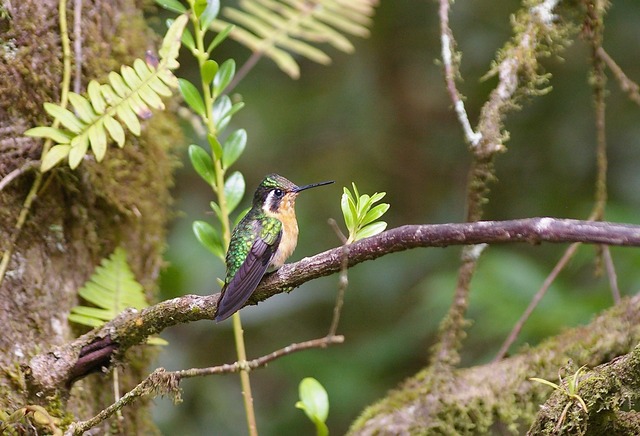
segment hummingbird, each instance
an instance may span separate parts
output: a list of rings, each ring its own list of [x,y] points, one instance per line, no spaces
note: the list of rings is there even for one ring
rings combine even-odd
[[[277,174],[269,174],[260,183],[254,194],[252,207],[233,230],[226,258],[226,275],[214,318],[216,322],[225,320],[242,307],[252,294],[267,271],[279,269],[296,248],[298,236],[298,227],[295,212],[295,201],[299,193],[307,189],[333,183],[329,181],[300,186]]]

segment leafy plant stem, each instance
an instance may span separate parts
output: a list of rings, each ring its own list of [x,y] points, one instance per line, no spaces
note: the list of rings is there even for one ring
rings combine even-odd
[[[44,176],[42,172],[38,171],[30,190],[26,197],[19,215],[12,235],[0,262],[0,286],[5,276],[15,245],[25,223],[32,205],[43,182]],[[71,53],[70,42],[68,32],[66,12],[66,0],[60,0],[58,5],[59,15],[60,37],[61,38],[63,62],[63,73],[61,85],[61,93],[60,104],[63,108],[67,105],[71,74]],[[41,156],[45,156],[52,144],[51,140],[47,139],[43,146]],[[52,126],[58,127],[59,121],[55,120]]]
[[[233,316],[233,330],[237,356],[241,366],[240,377],[248,429],[250,436],[258,435],[248,367],[242,366],[246,361],[246,350],[244,340],[244,334],[240,316],[237,311]],[[205,79],[202,73],[205,64],[209,56],[204,45],[204,32],[201,28],[199,19],[195,14],[191,14],[197,53],[195,53],[201,73],[201,85],[206,113],[206,124],[208,133],[211,137],[216,137],[217,129],[213,114],[213,104],[214,100],[210,86]],[[222,165],[221,159],[216,157],[216,153],[211,145],[215,175],[215,183],[211,188],[216,192],[221,213],[220,220],[222,231],[224,246],[228,248],[231,236],[229,214],[224,187],[224,177],[225,171]],[[190,0],[192,11],[194,4]]]
[[[244,340],[244,333],[239,312],[235,312],[232,317],[233,323],[234,337],[236,345],[236,352],[241,369],[239,374],[241,381],[246,414],[247,423],[249,435],[254,436],[258,436],[257,428],[253,404],[253,400],[249,376],[249,370],[246,364],[247,362],[245,345]]]

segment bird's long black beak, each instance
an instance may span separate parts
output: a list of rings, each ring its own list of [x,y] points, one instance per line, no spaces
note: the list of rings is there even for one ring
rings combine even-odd
[[[315,187],[320,186],[326,185],[334,183],[334,181],[326,181],[322,182],[306,185],[300,187],[296,187],[293,191],[293,192],[297,193],[301,191]]]

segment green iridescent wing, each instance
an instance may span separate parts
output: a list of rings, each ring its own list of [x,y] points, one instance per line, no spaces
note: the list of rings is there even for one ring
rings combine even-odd
[[[215,319],[218,322],[226,319],[243,306],[256,288],[267,270],[276,252],[282,236],[281,224],[279,220],[272,218],[254,221],[250,224],[251,228],[249,234],[256,235],[251,244],[251,239],[243,242],[238,240],[243,232],[234,232],[229,249],[248,247],[248,251],[241,264],[234,263],[237,259],[228,257],[228,270],[232,271],[233,275],[227,277],[227,282],[221,292],[221,296],[218,302]],[[240,223],[239,226],[247,223]]]

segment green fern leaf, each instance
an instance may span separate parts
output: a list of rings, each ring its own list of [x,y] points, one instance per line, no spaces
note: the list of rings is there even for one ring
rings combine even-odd
[[[161,96],[167,97],[172,94],[171,88],[177,88],[178,84],[177,79],[171,71],[179,66],[177,58],[181,42],[181,37],[189,18],[184,15],[177,18],[168,29],[159,52],[159,59],[147,55],[146,62],[141,59],[136,59],[132,66],[121,66],[120,73],[113,71],[108,74],[108,83],[102,84],[92,80],[87,87],[87,97],[71,92],[68,97],[74,112],[53,103],[45,103],[44,107],[46,112],[61,123],[62,128],[38,127],[26,131],[25,135],[50,139],[55,143],[43,157],[41,165],[41,172],[48,171],[67,157],[70,168],[75,169],[83,160],[90,148],[97,161],[101,161],[106,154],[109,138],[113,139],[120,148],[125,144],[125,128],[137,137],[141,132],[140,119],[144,120],[151,116],[151,109],[165,109]]]
[[[218,18],[212,22],[211,28],[219,32],[229,32],[229,36],[245,46],[255,53],[266,56],[273,60],[283,72],[294,78],[299,77],[299,67],[291,53],[304,57],[321,64],[328,64],[331,59],[324,51],[314,45],[324,43],[349,54],[355,49],[345,35],[368,37],[374,9],[379,0],[240,0],[240,9],[229,7],[223,9],[222,14],[227,21]],[[236,25],[229,30],[232,24]]]
[[[41,169],[44,173],[49,170],[66,158],[69,154],[71,146],[67,144],[57,144],[50,149],[43,159],[41,165]]]
[[[72,308],[70,318],[73,322],[76,315],[94,318],[94,321],[104,322],[110,320],[127,308],[131,307],[140,310],[147,306],[143,287],[136,280],[127,262],[127,255],[125,249],[118,247],[108,259],[103,259],[89,280],[78,292],[82,298],[97,307],[79,306]]]
[[[124,310],[128,308],[134,308],[140,310],[148,306],[142,285],[136,281],[133,273],[128,265],[126,251],[119,246],[108,259],[103,259],[89,280],[78,292],[81,298],[97,307],[80,305],[72,308],[68,317],[70,321],[91,327],[98,327],[111,320]],[[148,344],[159,345],[167,344],[162,338],[153,337],[148,340]]]

